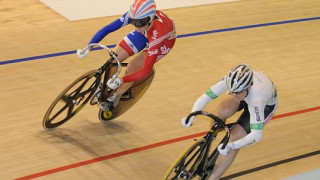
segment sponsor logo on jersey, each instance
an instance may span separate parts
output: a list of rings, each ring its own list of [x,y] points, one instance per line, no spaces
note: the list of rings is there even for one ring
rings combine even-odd
[[[152,51],[148,51],[148,55],[150,56],[158,54],[158,49],[156,49]]]
[[[163,58],[165,55],[159,55],[158,57],[157,55],[156,61],[157,61]]]
[[[256,119],[258,122],[262,122],[261,121],[260,115],[258,107],[255,106],[254,108],[256,116]]]
[[[152,39],[156,40],[157,38],[158,33],[156,29],[155,31],[154,29]]]
[[[169,53],[170,52],[170,48],[167,48],[165,45],[161,47],[160,46],[161,54],[165,55]]]
[[[242,146],[241,148],[249,146],[255,143],[257,141],[253,140],[247,144]]]

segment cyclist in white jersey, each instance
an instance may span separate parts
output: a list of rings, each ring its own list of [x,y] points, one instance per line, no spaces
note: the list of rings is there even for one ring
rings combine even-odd
[[[219,179],[229,167],[236,156],[240,148],[246,147],[254,144],[260,141],[262,136],[262,131],[264,127],[271,119],[277,107],[278,102],[275,84],[262,72],[252,70],[248,64],[240,64],[230,70],[228,74],[218,82],[209,88],[209,90],[197,99],[192,108],[192,112],[196,111],[203,110],[206,105],[226,91],[229,90],[229,94],[231,96],[222,101],[218,106],[215,114],[224,121],[238,111],[245,109],[237,121],[237,124],[232,127],[230,139],[225,149],[222,149],[222,143],[218,147],[218,151],[224,156],[220,156],[209,178],[209,180]],[[181,122],[184,127],[190,127],[195,120],[193,116],[187,125],[185,121],[187,118],[183,118]]]

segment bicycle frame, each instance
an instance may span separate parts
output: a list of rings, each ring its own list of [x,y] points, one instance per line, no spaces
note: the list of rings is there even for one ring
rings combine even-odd
[[[108,78],[109,72],[109,66],[113,65],[115,59],[117,66],[117,70],[116,72],[110,79],[115,79],[119,74],[121,70],[122,64],[115,53],[106,46],[98,43],[91,43],[84,48],[83,51],[85,51],[92,47],[97,46],[103,49],[106,49],[108,52],[111,58],[104,64],[98,69],[101,71],[98,75],[97,75],[95,83],[92,83],[99,85],[101,81],[102,76],[104,73],[102,87],[102,92],[106,92],[105,91],[107,88],[107,81],[109,80],[109,76]],[[101,97],[97,100],[100,102],[104,101],[117,90],[110,90],[112,91],[108,91],[108,94],[105,93],[101,93]],[[126,63],[123,64],[126,65]]]
[[[82,50],[84,51],[88,50],[88,49],[93,47],[94,46],[99,46],[99,47],[107,50],[108,51],[111,58],[110,60],[99,69],[105,70],[107,66],[108,68],[109,63],[108,62],[110,61],[111,61],[110,64],[114,60],[116,60],[117,64],[118,64],[118,68],[117,72],[113,75],[113,79],[117,77],[121,70],[121,63],[116,54],[117,53],[115,53],[106,46],[98,43],[92,43],[88,45]],[[115,58],[112,60],[111,59],[113,58]]]
[[[221,128],[216,124],[214,125],[213,125],[211,129],[204,137],[209,142],[205,145],[207,148],[205,152],[205,155],[203,159],[204,161],[198,169],[203,172],[207,172],[208,170],[212,170],[214,166],[216,161],[219,154],[217,147],[208,157],[208,154],[210,150],[211,145],[217,134],[219,129]],[[223,144],[223,147],[221,148],[225,148],[225,147],[228,142],[230,137],[230,134],[229,129],[236,123],[232,123],[230,124],[226,124],[225,127],[226,127],[225,129],[227,133],[226,134],[223,138],[218,144]]]
[[[229,140],[230,136],[230,132],[229,128],[230,128],[236,123],[226,124],[221,120],[221,119],[214,115],[204,111],[196,111],[188,115],[186,122],[187,124],[192,116],[203,115],[207,116],[209,117],[216,122],[211,128],[206,135],[202,137],[205,142],[205,144],[199,149],[200,153],[194,164],[198,165],[196,167],[192,167],[193,172],[201,176],[202,177],[210,170],[212,170],[214,166],[219,153],[216,148],[209,156],[210,149],[212,143],[220,129],[224,129],[226,132],[226,134],[219,144],[223,143],[223,147],[224,149]],[[192,174],[188,177],[192,178],[196,174]]]
[[[100,68],[92,70],[82,75],[75,80],[64,89],[53,102],[49,107],[44,116],[43,121],[43,125],[44,129],[48,130],[53,129],[65,123],[81,110],[90,100],[90,105],[94,105],[98,103],[106,102],[111,95],[118,90],[107,87],[107,82],[115,80],[118,76],[123,66],[125,66],[129,63],[121,63],[116,54],[103,44],[93,43],[86,46],[82,51],[87,51],[92,49],[92,47],[97,46],[108,51],[110,59],[105,62]],[[98,115],[100,120],[104,122],[112,119],[112,115],[112,111],[105,112],[100,109]],[[137,94],[139,92],[134,91],[130,88],[126,93],[126,97],[121,97],[121,101],[132,99],[134,98],[133,94]],[[118,115],[128,110],[129,106],[126,106],[126,109],[114,111]],[[112,66],[118,66],[115,73]],[[145,90],[141,93],[143,94],[148,86],[147,86],[140,90]],[[152,79],[144,82],[145,83],[151,83]],[[133,105],[135,101],[127,102]],[[139,93],[138,100],[141,94]],[[149,77],[153,77],[153,75]]]
[[[107,62],[98,69],[93,70],[86,73],[78,78],[74,81],[62,91],[49,107],[44,117],[43,122],[43,127],[47,130],[55,128],[61,125],[67,121],[80,111],[91,98],[90,104],[93,105],[93,99],[97,104],[99,100],[100,102],[105,99],[112,93],[116,91],[106,87],[106,83],[108,79],[110,66],[116,62],[118,67],[116,73],[110,79],[115,79],[119,75],[121,68],[121,63],[116,54],[103,44],[93,43],[86,46],[82,51],[86,51],[94,46],[97,46],[108,51],[110,58]],[[104,79],[102,84],[103,88],[108,94],[102,97],[96,99],[92,98],[96,92],[97,89],[100,84],[102,76]],[[89,81],[92,79],[94,81]],[[105,93],[100,93],[103,95]],[[55,105],[60,104],[57,106]],[[54,120],[59,119],[56,121]]]

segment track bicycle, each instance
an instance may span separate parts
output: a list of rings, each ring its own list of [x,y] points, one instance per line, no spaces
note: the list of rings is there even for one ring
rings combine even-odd
[[[218,145],[223,143],[222,149],[224,149],[229,140],[230,136],[230,129],[235,123],[225,124],[221,119],[214,115],[204,111],[196,111],[189,114],[186,120],[187,124],[192,116],[202,115],[210,117],[214,121],[215,121],[211,128],[206,135],[199,139],[189,147],[183,151],[167,171],[163,177],[163,180],[188,180],[194,178],[198,176],[200,180],[205,180],[209,178],[209,176],[212,171],[216,161],[219,154],[217,147],[211,153],[211,147],[213,142],[217,137],[218,132],[224,129],[226,133]]]
[[[65,123],[73,117],[89,102],[92,106],[107,101],[107,99],[115,93],[117,89],[111,89],[106,85],[107,81],[111,78],[115,79],[119,74],[122,68],[126,67],[128,63],[121,63],[116,54],[106,46],[98,43],[93,43],[86,46],[83,50],[92,49],[96,46],[103,49],[107,50],[110,58],[100,68],[87,72],[78,78],[65,88],[49,107],[43,119],[43,125],[44,129],[49,130],[53,129]],[[121,115],[137,102],[146,91],[150,85],[153,79],[155,70],[153,69],[151,74],[146,78],[140,81],[134,83],[132,87],[127,90],[121,98],[117,107],[107,112],[102,111],[99,107],[98,117],[100,121],[105,122],[113,119]]]

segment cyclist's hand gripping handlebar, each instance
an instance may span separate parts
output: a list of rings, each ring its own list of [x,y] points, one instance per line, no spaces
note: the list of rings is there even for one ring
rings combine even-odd
[[[224,149],[225,149],[226,146],[229,140],[230,136],[229,128],[228,128],[222,120],[218,117],[214,115],[204,111],[196,111],[191,113],[190,113],[186,119],[185,120],[185,124],[188,124],[190,120],[193,120],[194,116],[200,115],[204,115],[209,117],[213,120],[215,121],[217,126],[221,126],[218,128],[224,128],[224,129],[227,133],[227,134],[223,140],[223,142],[221,148]]]
[[[108,52],[111,58],[112,57],[117,62],[118,66],[117,72],[113,75],[111,79],[115,80],[120,72],[121,68],[121,63],[117,56],[115,52],[114,52],[106,46],[102,44],[96,43],[90,43],[92,44],[88,44],[85,48],[81,49],[78,49],[77,51],[77,55],[82,58],[83,57],[85,57],[94,46],[97,46],[103,49],[106,49]]]
[[[78,49],[76,52],[78,57],[81,58],[83,58],[88,55],[88,54],[90,50],[89,49],[83,50],[85,49]]]
[[[189,121],[191,118],[191,117],[199,115],[204,115],[209,117],[217,123],[223,128],[225,127],[225,123],[218,117],[205,111],[196,111],[191,113],[190,113],[186,119],[186,123],[189,123]]]

